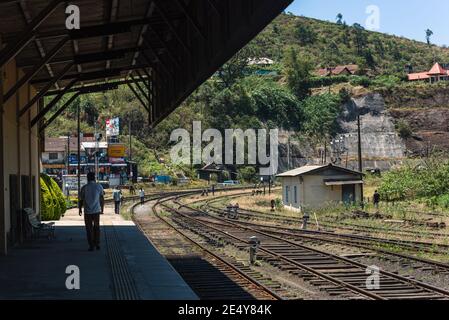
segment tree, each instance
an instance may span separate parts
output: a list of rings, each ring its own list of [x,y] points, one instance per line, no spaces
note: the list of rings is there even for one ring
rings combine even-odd
[[[253,85],[250,94],[255,105],[257,118],[264,123],[272,123],[275,128],[279,127],[287,129],[299,130],[302,120],[302,112],[297,98],[285,87],[274,81],[264,81],[257,85]]]
[[[340,13],[338,13],[336,19],[337,19],[337,23],[338,25],[342,25],[343,23],[343,15]]]
[[[249,59],[255,58],[259,56],[258,51],[255,46],[250,44],[246,46],[242,49],[218,70],[218,76],[221,81],[226,88],[230,88],[237,80],[243,78],[248,65]]]
[[[312,27],[308,25],[303,22],[298,22],[297,26],[296,27],[296,36],[299,41],[300,45],[309,45],[313,44],[317,40],[317,36],[316,32],[312,29]]]
[[[434,34],[432,30],[428,29],[426,31],[426,37],[427,43],[430,47],[431,43],[431,38],[433,35]]]
[[[329,94],[325,94],[308,97],[303,103],[303,108],[305,121],[303,129],[305,133],[321,142],[325,140],[327,136],[333,136],[336,132],[338,128],[337,118],[340,113],[340,105],[341,101],[339,95]]]
[[[358,55],[362,56],[363,54],[368,41],[366,32],[365,31],[364,27],[357,23],[356,22],[353,26],[354,33],[357,50]]]
[[[300,100],[304,99],[310,95],[310,88],[311,90],[310,82],[312,66],[308,58],[304,56],[299,56],[297,51],[293,47],[287,50],[285,61],[285,72],[287,79],[288,85],[290,89],[296,96]]]

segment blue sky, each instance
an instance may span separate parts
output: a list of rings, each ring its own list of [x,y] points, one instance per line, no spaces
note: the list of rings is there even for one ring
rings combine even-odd
[[[291,6],[286,10],[295,14],[335,22],[335,18],[338,13],[342,13],[348,24],[359,23],[364,26],[368,16],[366,12],[367,6],[374,5],[379,7],[380,27],[377,31],[405,37],[425,42],[425,30],[429,28],[435,32],[431,42],[440,45],[449,45],[449,0],[295,0]]]

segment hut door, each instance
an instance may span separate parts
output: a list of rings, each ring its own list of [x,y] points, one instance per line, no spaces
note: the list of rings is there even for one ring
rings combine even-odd
[[[351,204],[355,202],[355,185],[343,185],[342,188],[342,201],[346,204]]]

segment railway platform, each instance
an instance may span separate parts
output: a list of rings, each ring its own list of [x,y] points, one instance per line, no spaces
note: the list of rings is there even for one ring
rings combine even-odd
[[[8,256],[0,257],[0,299],[43,299],[112,300],[196,300],[197,296],[168,262],[155,248],[132,222],[124,220],[121,216],[113,214],[113,207],[106,207],[105,214],[101,216],[101,250],[89,252],[86,237],[83,218],[78,215],[77,209],[69,210],[61,220],[56,222],[56,238],[52,240],[44,238],[31,240],[17,247],[13,248]]]

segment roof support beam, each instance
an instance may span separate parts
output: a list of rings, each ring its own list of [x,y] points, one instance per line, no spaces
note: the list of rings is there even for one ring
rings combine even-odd
[[[124,85],[131,82],[133,82],[129,80],[124,79],[117,81],[109,82],[105,84],[98,84],[86,86],[72,88],[66,91],[66,93],[76,92],[81,91],[81,93],[90,92],[94,92],[110,90],[111,88],[114,89],[113,86],[117,87],[121,85]],[[56,90],[54,91],[50,91],[45,94],[45,96],[51,96],[59,94],[62,90]],[[141,80],[136,80],[139,81]]]
[[[158,1],[154,1],[155,5],[158,10],[159,13],[169,28],[171,32],[182,46],[189,55],[190,56],[192,56],[191,49],[180,36],[178,32],[176,31],[175,27],[172,22],[172,21],[169,20],[167,16],[164,12],[160,6],[157,2]]]
[[[65,110],[79,95],[97,92],[101,92],[103,91],[117,89],[118,85],[119,84],[113,83],[107,83],[105,84],[85,87],[81,88],[77,91],[75,93],[62,107],[51,116],[49,120],[46,121],[40,129],[41,133],[46,128]]]
[[[43,108],[31,122],[31,127],[32,127],[46,115],[53,107],[65,94],[77,81],[78,83],[78,78],[75,78],[46,106]]]
[[[148,108],[143,100],[139,95],[132,85],[131,83],[127,83],[128,86],[139,101],[143,107],[144,107],[147,112],[150,112],[149,108]]]
[[[82,63],[86,63],[102,61],[106,60],[106,61],[114,59],[120,59],[124,58],[127,53],[131,53],[133,52],[145,50],[145,47],[134,47],[130,48],[126,48],[114,50],[97,52],[85,54],[80,54],[73,56],[64,57],[55,59],[51,61],[51,64],[64,63],[70,62],[74,61],[77,64]],[[26,64],[20,64],[17,66],[23,68],[30,67],[30,63]],[[33,65],[38,62],[32,62]]]
[[[136,80],[132,74],[130,74],[130,78],[132,79],[136,86],[144,97],[148,100],[149,98],[149,96],[145,91],[140,85],[138,81]],[[143,81],[143,79],[140,80]]]
[[[36,103],[37,103],[39,99],[43,97],[54,84],[60,79],[73,67],[73,63],[69,63],[64,69],[59,72],[59,74],[54,77],[45,87],[40,90],[39,91],[20,111],[19,113],[19,117],[22,117],[28,110],[30,108]]]
[[[52,115],[50,119],[45,122],[39,129],[39,131],[40,133],[44,131],[61,113],[65,111],[70,104],[80,95],[80,92],[76,92],[65,104]]]
[[[162,39],[160,35],[150,26],[148,27],[157,38],[159,42],[163,45],[171,60],[176,66],[179,70],[180,66],[180,61],[174,56],[172,51],[168,46],[164,39]],[[148,43],[150,42],[146,39],[145,44],[146,42],[147,46],[152,46]]]
[[[139,78],[144,85],[147,89],[147,98],[149,105],[152,104],[152,95],[149,85],[148,87],[148,83],[149,79],[143,77],[139,70],[135,70]]]
[[[221,16],[221,14],[218,8],[214,2],[213,0],[207,0],[207,1],[214,11],[220,18]]]
[[[43,59],[41,59],[39,63],[16,83],[5,95],[5,101],[6,101],[14,95],[18,89],[19,89],[27,82],[38,73],[41,68],[58,53],[61,48],[67,43],[68,39],[68,38],[64,37]]]
[[[34,37],[34,31],[45,21],[47,17],[51,15],[54,11],[63,1],[61,0],[54,0],[50,2],[40,14],[36,16],[18,38],[18,41],[15,41],[2,50],[0,52],[0,67],[4,66],[7,63],[17,56],[28,44]]]
[[[149,42],[149,41],[144,38],[144,42],[147,48],[150,50],[152,54],[158,62],[160,62],[161,65],[168,74],[172,75],[172,74],[168,67],[164,62],[159,56],[155,50]],[[150,60],[148,56],[144,51],[143,54],[143,55],[146,61],[150,64]],[[178,66],[177,61],[173,60],[173,62]]]
[[[188,9],[183,0],[175,0],[175,1],[181,9],[189,21],[196,31],[202,38],[204,40],[206,40],[207,39],[199,24],[192,16],[189,12]]]
[[[86,72],[80,74],[80,73],[69,74],[62,77],[61,80],[68,80],[76,78],[79,78],[80,81],[84,81],[102,79],[106,78],[111,77],[119,76],[121,72],[132,70],[139,69],[147,67],[147,65],[136,65],[134,66],[128,66],[113,68],[105,70],[104,69]],[[36,79],[31,81],[32,84],[46,83],[52,80],[47,78],[45,79]]]

